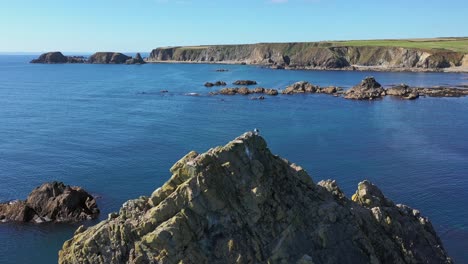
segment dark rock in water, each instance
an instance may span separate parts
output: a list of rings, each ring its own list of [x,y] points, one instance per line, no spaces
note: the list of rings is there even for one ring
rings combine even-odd
[[[51,183],[46,183],[35,189],[30,193],[26,201],[17,201],[0,204],[0,216],[3,220],[1,221],[32,222],[38,223],[47,222],[74,222],[97,218],[99,211],[95,199],[83,189],[79,187],[66,186],[61,182],[53,182]]]
[[[275,89],[266,89],[261,87],[253,88],[255,89],[250,89],[246,87],[242,87],[236,88],[238,87],[234,88],[224,88],[216,92],[210,93],[212,95],[220,94],[221,95],[232,95],[239,94],[243,95],[256,94],[264,94],[271,95],[273,96],[278,95],[278,91]]]
[[[139,54],[138,52],[135,57],[136,58],[131,58],[126,60],[125,63],[128,64],[144,64],[146,63],[141,56],[140,52]]]
[[[306,171],[299,166],[271,153],[264,139],[255,133],[249,131],[222,147],[213,148],[202,154],[191,151],[171,168],[172,177],[149,197],[142,197],[126,202],[118,213],[94,227],[80,228],[71,240],[65,242],[59,254],[59,263],[330,263],[452,263],[428,219],[415,210],[403,205],[396,205],[374,185],[366,181],[359,184],[358,190],[350,201],[333,181],[323,181],[316,186]]]
[[[88,62],[88,63],[97,64],[122,64],[126,63],[127,59],[128,60],[132,58],[128,56],[121,53],[113,52],[98,52],[89,57]]]
[[[208,82],[207,82],[203,85],[207,87],[219,86],[223,86],[227,85],[226,82],[222,81],[218,81],[214,83]]]
[[[250,80],[238,80],[233,83],[235,85],[256,85],[257,83],[256,81]]]
[[[367,100],[371,100],[375,99],[380,98],[386,94],[385,91],[380,84],[376,81],[374,77],[367,77],[358,85],[357,85],[352,88],[351,88],[345,92],[345,99]]]
[[[318,86],[308,83],[310,82],[303,81],[299,81],[301,82],[297,82],[287,87],[286,88],[286,89],[282,91],[282,94],[286,94],[305,93],[316,93],[319,88]]]
[[[418,93],[417,89],[411,88],[407,85],[405,84],[402,84],[386,89],[386,95],[396,96],[400,97],[404,99],[410,100],[417,99],[419,96],[419,91]]]
[[[83,63],[85,62],[85,58],[81,56],[65,56],[60,52],[50,52],[42,54],[36,59],[34,59],[30,62],[33,63],[51,64],[72,63]]]
[[[331,86],[327,87],[319,88],[317,91],[317,93],[332,94],[334,94],[340,91],[341,91],[341,89],[337,87],[333,86]]]

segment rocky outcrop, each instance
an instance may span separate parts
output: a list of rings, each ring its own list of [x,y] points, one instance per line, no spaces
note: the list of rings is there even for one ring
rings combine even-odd
[[[47,53],[41,54],[37,59],[33,59],[30,63],[51,64],[74,63],[83,63],[86,61],[84,57],[80,56],[65,56],[60,52],[49,52]]]
[[[13,221],[20,222],[32,222],[36,223],[49,222],[74,222],[97,218],[99,211],[95,199],[83,189],[79,187],[75,187],[67,186],[60,182],[53,182],[51,183],[46,183],[33,190],[25,201],[16,201],[0,204],[0,221],[5,222]]]
[[[256,81],[250,80],[238,80],[233,83],[235,85],[256,85],[257,83]]]
[[[97,64],[123,64],[127,62],[127,60],[131,59],[132,58],[128,56],[121,53],[115,52],[97,52],[90,56],[88,60],[88,63]]]
[[[371,100],[375,99],[380,98],[386,94],[385,91],[381,85],[376,81],[374,77],[367,77],[359,84],[347,90],[344,97],[347,99],[366,100]]]
[[[395,47],[389,46],[385,47],[375,46],[347,46],[338,42],[310,42],[308,43],[264,43],[240,45],[218,45],[187,47],[170,47],[153,49],[148,59],[149,62],[174,61],[183,62],[214,63],[228,63],[261,65],[277,69],[330,69],[361,70],[400,71],[408,70],[415,71],[440,71],[461,66],[466,66],[459,71],[467,71],[466,57],[465,53],[439,49],[427,49]]]
[[[300,81],[286,87],[282,92],[282,94],[286,94],[289,95],[294,94],[315,93],[334,94],[341,93],[342,89],[334,86],[322,87],[317,86],[305,81]]]
[[[224,95],[234,95],[238,94],[242,95],[257,94],[264,94],[274,96],[278,95],[278,91],[275,89],[269,89],[261,87],[250,89],[246,87],[238,87],[234,88],[223,88],[216,92],[212,92],[209,94],[214,95],[219,95],[217,94]]]
[[[215,83],[207,82],[203,85],[207,87],[220,86],[225,86],[227,85],[226,82],[222,81],[216,81]]]
[[[146,63],[141,56],[141,54],[140,53],[136,53],[135,57],[133,58],[127,59],[125,62],[125,64],[144,64]]]
[[[301,82],[297,82],[287,87],[286,88],[286,89],[282,91],[282,94],[287,94],[306,93],[315,93],[319,87],[308,82],[304,81],[299,81]]]
[[[264,139],[255,133],[249,132],[221,147],[213,148],[202,154],[191,151],[171,168],[172,177],[149,197],[142,197],[126,202],[118,213],[109,214],[108,219],[91,228],[80,227],[71,240],[65,242],[59,254],[59,263],[331,263],[452,263],[428,219],[415,210],[403,205],[396,205],[375,186],[366,181],[359,184],[358,191],[350,201],[333,181],[324,181],[316,186],[303,168],[271,153]]]
[[[396,96],[400,97],[404,99],[413,100],[418,98],[419,97],[419,93],[417,90],[417,89],[410,88],[408,85],[404,84],[400,84],[400,85],[386,89],[386,95]]]

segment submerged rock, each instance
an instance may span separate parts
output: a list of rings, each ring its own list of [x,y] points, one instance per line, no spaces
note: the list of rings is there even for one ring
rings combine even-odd
[[[350,201],[333,181],[324,181],[316,186],[303,168],[271,153],[264,139],[256,133],[248,132],[221,147],[213,148],[202,154],[191,151],[171,168],[172,177],[149,197],[142,197],[126,202],[119,211],[94,227],[79,229],[71,240],[65,242],[59,254],[59,263],[453,263],[444,250],[441,242],[427,218],[421,216],[418,211],[402,205],[395,205],[374,185],[366,181],[359,184],[358,191]]]
[[[347,99],[366,100],[371,100],[379,98],[386,95],[385,91],[380,84],[376,81],[374,77],[366,77],[361,83],[351,88],[345,92],[345,96],[343,96]]]
[[[256,81],[250,80],[238,80],[233,83],[235,85],[256,85],[257,83]]]
[[[225,86],[227,85],[226,82],[222,81],[216,81],[215,83],[207,82],[203,85],[207,87],[220,86]]]
[[[25,201],[17,201],[0,204],[0,220],[6,222],[10,221],[23,222],[33,222],[37,223],[48,222],[74,222],[97,218],[99,211],[95,199],[83,189],[79,187],[66,186],[63,182],[53,182],[51,183],[46,183],[33,190]]]

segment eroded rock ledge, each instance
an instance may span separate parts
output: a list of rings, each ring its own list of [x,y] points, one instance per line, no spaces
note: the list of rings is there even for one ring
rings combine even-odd
[[[350,201],[333,180],[323,181],[316,185],[306,171],[299,166],[272,154],[263,138],[249,131],[222,147],[213,148],[202,154],[191,151],[171,168],[172,177],[149,197],[142,197],[126,202],[118,213],[110,214],[107,220],[87,229],[81,226],[70,241],[65,242],[59,256],[59,263],[452,263],[428,219],[415,210],[403,205],[396,205],[374,185],[367,181],[360,183],[357,191]]]
[[[31,192],[26,200],[19,200],[0,204],[0,222],[31,222],[35,223],[52,222],[74,222],[97,218],[99,211],[95,199],[83,189],[79,187],[66,186],[63,182],[46,183],[38,187]]]

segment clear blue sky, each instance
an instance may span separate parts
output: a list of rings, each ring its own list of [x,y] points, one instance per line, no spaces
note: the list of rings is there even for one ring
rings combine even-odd
[[[115,51],[149,51],[154,48],[162,46],[212,44],[221,44],[359,39],[404,38],[451,36],[468,36],[468,0],[380,0],[225,0],[53,0],[0,0],[0,52],[37,52],[57,50],[71,52]]]

